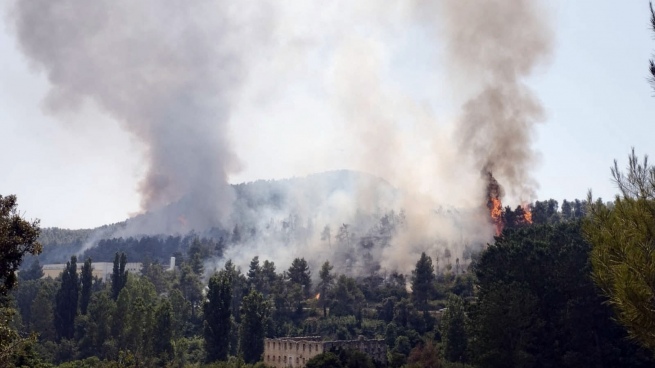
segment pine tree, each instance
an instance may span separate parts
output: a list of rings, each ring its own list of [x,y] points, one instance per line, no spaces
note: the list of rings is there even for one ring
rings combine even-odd
[[[653,260],[655,256],[655,216],[655,166],[650,165],[647,155],[641,163],[632,149],[626,173],[621,172],[615,160],[612,175],[621,192],[621,196],[617,196],[611,208],[598,201],[590,206],[590,216],[584,220],[584,232],[587,239],[593,246],[592,255],[593,273],[595,281],[609,298],[609,302],[616,312],[618,321],[626,327],[631,336],[650,349],[655,350],[655,311],[652,304],[655,299],[655,264]],[[588,203],[593,202],[590,192]]]
[[[419,260],[416,264],[416,268],[413,272],[411,281],[412,285],[412,298],[415,302],[417,308],[424,310],[427,308],[427,302],[434,294],[434,286],[435,276],[431,258],[423,252]]]
[[[247,279],[249,288],[254,289],[260,292],[262,291],[262,269],[259,264],[259,257],[255,256],[252,260],[250,264],[249,270],[247,274]]]
[[[319,297],[319,304],[323,309],[324,317],[327,317],[327,307],[329,299],[328,295],[334,283],[334,277],[331,273],[333,268],[327,260],[322,266],[319,273],[320,281],[318,285]]]
[[[206,361],[211,362],[219,360],[226,360],[229,352],[229,341],[231,326],[231,310],[232,298],[231,281],[226,271],[222,271],[210,277],[209,288],[204,306],[204,335],[206,355]]]
[[[303,297],[308,298],[311,294],[312,288],[311,277],[311,273],[308,264],[304,258],[296,258],[292,263],[289,269],[288,274],[289,281],[293,284],[301,286],[302,290]]]

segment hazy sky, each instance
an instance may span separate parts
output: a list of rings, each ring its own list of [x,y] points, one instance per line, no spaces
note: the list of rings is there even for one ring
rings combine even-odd
[[[556,40],[552,60],[544,64],[530,82],[546,109],[547,121],[539,126],[535,147],[542,157],[533,172],[539,184],[538,199],[584,198],[588,189],[593,189],[595,195],[610,199],[617,192],[610,179],[609,168],[615,158],[622,164],[633,145],[639,154],[653,154],[655,95],[647,82],[647,65],[655,44],[649,25],[648,3],[644,1],[605,2],[560,0],[549,2]],[[4,148],[0,158],[0,194],[18,194],[20,211],[28,218],[40,218],[44,226],[84,228],[120,221],[139,210],[138,182],[144,175],[143,147],[100,111],[89,104],[82,112],[56,117],[44,113],[42,100],[49,88],[47,80],[18,50],[3,17],[0,38],[0,132]],[[231,135],[243,169],[231,178],[231,182],[288,177],[341,168],[355,168],[351,159],[353,150],[337,117],[330,115],[320,91],[309,77],[307,82],[271,87],[245,88],[245,96],[232,116]],[[437,83],[440,71],[432,64],[438,57],[438,48],[417,31],[405,30],[396,41],[395,54],[388,61],[387,79],[395,81],[403,92],[428,102],[446,116],[457,110],[448,108],[448,91]],[[317,60],[303,67],[308,76],[319,74],[325,66],[318,51]],[[107,120],[107,124],[88,124],[99,119]],[[267,97],[267,91],[280,98]]]

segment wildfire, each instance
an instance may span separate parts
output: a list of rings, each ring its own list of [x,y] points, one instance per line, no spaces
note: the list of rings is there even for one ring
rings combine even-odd
[[[494,224],[496,236],[500,236],[505,225],[503,217],[503,208],[501,200],[502,194],[502,189],[494,177],[491,172],[487,171],[487,207],[489,210],[492,223]]]
[[[488,207],[490,211],[491,220],[495,227],[495,231],[497,237],[501,234],[504,227],[503,213],[502,202],[497,198],[490,198],[488,202]]]
[[[320,293],[317,293],[315,297],[316,300],[319,300],[320,298]]]
[[[526,204],[522,205],[522,206],[524,214],[524,219],[528,224],[532,224],[533,220],[532,219],[532,214],[530,209],[528,205]]]
[[[178,221],[182,226],[186,227],[188,226],[188,222],[185,216],[183,215],[181,215],[178,217]]]

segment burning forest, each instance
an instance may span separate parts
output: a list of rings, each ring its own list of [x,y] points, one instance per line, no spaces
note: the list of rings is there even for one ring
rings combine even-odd
[[[209,0],[163,2],[159,0],[8,0],[4,20],[16,48],[43,88],[42,115],[64,122],[70,136],[89,140],[86,150],[56,142],[98,172],[79,179],[87,196],[111,175],[104,171],[119,166],[132,175],[114,187],[131,188],[133,209],[125,209],[118,222],[88,230],[39,229],[39,221],[23,222],[14,196],[0,197],[0,244],[12,259],[0,259],[0,279],[5,281],[0,307],[0,366],[69,367],[324,367],[533,367],[655,366],[654,358],[629,341],[594,283],[591,268],[598,265],[581,227],[589,205],[583,201],[536,200],[539,186],[534,174],[541,157],[534,144],[537,126],[547,120],[547,110],[531,83],[552,57],[554,34],[549,2],[533,0],[405,0],[401,1]],[[102,206],[61,184],[68,193],[101,213]],[[110,147],[102,165],[96,164],[94,146]],[[112,130],[126,142],[120,150],[104,132]],[[29,232],[26,249],[11,232]],[[114,199],[114,190],[87,197]]]

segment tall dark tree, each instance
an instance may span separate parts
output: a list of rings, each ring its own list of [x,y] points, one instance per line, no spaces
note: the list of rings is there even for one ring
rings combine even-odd
[[[86,315],[89,302],[91,297],[93,282],[92,266],[92,262],[91,258],[87,258],[84,263],[81,273],[81,277],[80,281],[81,283],[80,306],[80,312],[82,315]]]
[[[360,311],[363,306],[365,299],[363,294],[357,285],[355,279],[340,274],[334,287],[330,293],[331,306],[330,307],[330,315],[341,316],[355,315]]]
[[[180,272],[179,288],[185,299],[191,304],[191,313],[192,317],[195,317],[201,307],[202,297],[202,284],[199,275],[194,272],[190,265],[186,263],[182,265]]]
[[[331,272],[333,267],[327,260],[322,266],[319,272],[319,276],[320,280],[317,286],[319,294],[319,306],[323,308],[323,313],[325,318],[327,315],[327,307],[329,299],[329,293],[333,287],[334,281],[334,277]]]
[[[155,314],[155,324],[152,336],[153,352],[160,361],[165,364],[172,358],[173,352],[172,337],[173,339],[172,312],[172,308],[170,303],[168,300],[164,299],[157,308]]]
[[[467,358],[466,355],[467,348],[466,313],[463,300],[459,296],[451,295],[448,300],[446,311],[443,313],[441,330],[444,353],[444,357],[451,362],[465,362]]]
[[[56,296],[56,300],[54,320],[56,333],[59,339],[71,339],[74,335],[74,323],[78,311],[79,289],[79,284],[77,270],[77,258],[73,255],[67,264],[62,274],[61,284]]]
[[[204,251],[203,246],[198,238],[195,238],[189,248],[188,254],[189,258],[189,262],[194,273],[201,276],[203,275],[204,271],[203,257],[207,252]]]
[[[205,319],[203,328],[205,345],[206,357],[206,362],[212,362],[220,360],[226,360],[229,352],[229,346],[231,327],[231,310],[232,300],[231,281],[226,271],[222,271],[210,277],[208,288],[207,298],[203,306]]]
[[[567,201],[568,200],[563,200],[561,208],[561,216],[563,221],[568,221],[572,219],[573,217],[573,208],[571,202]]]
[[[125,253],[119,254],[118,251],[115,255],[113,266],[113,272],[111,277],[112,283],[112,299],[117,300],[121,290],[125,287],[128,277],[128,271],[126,270],[127,258]]]
[[[40,286],[35,298],[32,300],[31,311],[32,317],[30,325],[31,331],[39,334],[39,341],[56,341],[56,335],[54,327],[54,317],[53,300],[56,292],[54,282],[52,282],[40,282]]]
[[[86,332],[86,337],[89,341],[90,348],[89,356],[94,355],[102,359],[106,358],[111,352],[107,348],[113,345],[107,343],[113,343],[111,330],[115,322],[112,318],[116,308],[116,304],[111,298],[107,290],[93,294],[88,309],[89,326]]]
[[[238,324],[240,321],[240,309],[243,297],[249,293],[247,279],[243,274],[240,269],[236,267],[232,260],[228,260],[224,266],[224,270],[231,283],[232,301],[232,305],[231,309],[235,320]]]
[[[469,313],[474,343],[470,344],[480,368],[492,367],[643,367],[652,365],[654,360],[635,344],[626,340],[625,330],[615,322],[610,308],[598,291],[591,278],[590,245],[583,240],[579,222],[566,222],[556,225],[543,225],[526,227],[506,232],[484,251],[476,267],[478,282],[477,300]]]
[[[311,273],[308,264],[304,258],[297,258],[293,260],[293,261],[288,271],[288,275],[289,281],[293,284],[301,286],[302,290],[302,295],[306,298],[310,297],[312,292]]]
[[[249,288],[254,289],[262,293],[262,269],[259,263],[259,257],[255,256],[251,261],[247,277]]]
[[[19,268],[24,255],[28,253],[35,255],[40,254],[42,249],[41,245],[37,240],[40,233],[39,220],[28,221],[23,219],[18,212],[17,207],[17,200],[15,195],[11,195],[4,197],[0,194],[0,296],[6,295],[14,286],[16,282],[16,272]]]
[[[423,252],[419,260],[417,261],[415,269],[412,273],[411,283],[412,287],[412,298],[418,309],[425,310],[427,307],[427,302],[434,294],[434,288],[435,276],[431,258]]]
[[[265,297],[269,296],[278,277],[276,272],[276,268],[274,262],[269,261],[265,260],[262,266],[261,271],[262,290],[261,291]]]
[[[264,339],[270,314],[270,306],[261,293],[252,290],[248,295],[244,297],[241,309],[242,320],[240,328],[239,341],[240,350],[246,363],[253,364],[259,361],[264,351]]]

